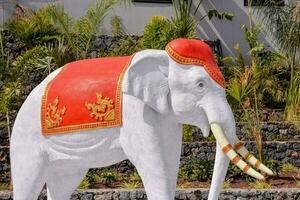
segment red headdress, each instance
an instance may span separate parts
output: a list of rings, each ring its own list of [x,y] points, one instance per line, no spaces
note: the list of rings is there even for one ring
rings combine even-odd
[[[202,66],[215,82],[217,82],[220,86],[225,87],[225,80],[217,65],[215,61],[214,55],[211,48],[204,42],[200,40],[194,39],[189,39],[179,38],[181,39],[176,39],[172,41],[166,46],[166,50],[169,55],[172,59],[178,63],[182,64],[193,65],[197,65]]]

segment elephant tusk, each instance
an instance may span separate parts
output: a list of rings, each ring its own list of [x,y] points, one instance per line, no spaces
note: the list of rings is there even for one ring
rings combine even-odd
[[[264,176],[252,168],[244,161],[240,158],[240,157],[235,151],[231,145],[228,141],[220,126],[216,123],[212,123],[210,124],[212,132],[214,135],[218,144],[220,145],[224,153],[228,156],[232,163],[238,167],[245,173],[255,178],[260,180],[264,180],[265,179]]]
[[[253,166],[258,169],[268,174],[269,175],[274,175],[272,171],[273,170],[271,170],[263,164],[256,158],[247,150],[242,142],[238,141],[234,147],[235,151],[236,151],[247,161]]]

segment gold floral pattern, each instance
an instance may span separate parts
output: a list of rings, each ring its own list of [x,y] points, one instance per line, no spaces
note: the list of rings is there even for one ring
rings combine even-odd
[[[46,120],[45,122],[46,128],[50,129],[53,128],[57,127],[61,125],[62,121],[63,120],[62,115],[64,115],[66,111],[66,107],[65,105],[62,109],[58,109],[59,99],[58,95],[53,102],[48,105],[46,115]]]
[[[87,109],[93,111],[90,113],[90,117],[93,118],[94,118],[99,121],[110,121],[115,120],[115,116],[114,105],[113,100],[108,97],[103,98],[102,94],[96,93],[97,99],[96,103],[87,103],[86,101],[85,107],[86,105]]]

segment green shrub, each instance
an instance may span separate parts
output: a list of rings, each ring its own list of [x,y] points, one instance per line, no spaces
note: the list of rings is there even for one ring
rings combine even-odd
[[[0,113],[5,114],[6,114],[11,111],[14,110],[18,109],[21,105],[21,92],[22,86],[20,82],[18,81],[14,81],[16,82],[9,82],[4,85],[1,90],[0,95]]]
[[[112,183],[117,181],[118,177],[118,176],[117,172],[115,172],[111,170],[105,170],[101,172],[99,176],[99,178],[100,182],[106,185],[106,186],[110,186]]]
[[[192,132],[192,127],[189,125],[185,124],[182,126],[183,132],[183,140],[184,142],[188,142],[193,141],[194,138]]]
[[[172,39],[171,32],[171,23],[166,17],[162,16],[153,16],[150,20],[145,27],[143,37],[143,44],[144,48],[149,49],[164,49],[168,42]]]
[[[216,141],[216,140],[213,134],[210,134],[206,139],[207,141],[212,142]]]
[[[80,189],[88,189],[90,185],[89,181],[87,177],[85,177],[82,181],[78,187]]]
[[[118,180],[118,176],[119,176],[117,172],[111,169],[107,168],[103,169],[95,168],[94,169],[90,169],[86,175],[86,178],[89,184],[97,184],[101,183],[107,186],[111,186],[110,185]]]
[[[246,180],[247,182],[251,182],[255,179],[244,173],[244,172],[234,165],[230,163],[229,165],[227,174],[226,179],[228,180],[232,180],[238,178],[242,178]]]
[[[131,189],[140,188],[142,184],[142,181],[138,173],[136,172],[132,173],[129,177],[129,178],[123,185],[124,189],[125,188]]]
[[[15,75],[22,79],[30,73],[34,71],[35,69],[35,73],[49,74],[47,69],[46,72],[37,71],[38,69],[38,64],[39,66],[41,60],[46,58],[47,56],[50,57],[51,57],[51,55],[48,48],[44,46],[37,46],[33,48],[23,53],[23,54],[16,58],[16,59],[13,63]]]
[[[179,172],[179,176],[184,179],[188,181],[206,181],[212,178],[213,168],[212,162],[207,160],[202,161],[198,161],[195,157],[193,157],[190,159],[190,163],[180,167]]]
[[[24,46],[27,50],[37,45],[40,45],[55,39],[58,34],[56,30],[53,25],[49,11],[49,6],[45,6],[37,11],[34,11],[18,5],[18,9],[15,13],[15,17],[8,21],[5,26],[15,37],[21,46]]]
[[[251,188],[256,189],[269,189],[271,188],[271,184],[268,183],[264,181],[254,181],[256,182],[252,182],[249,184]]]
[[[66,40],[66,43],[74,60],[78,60],[86,57],[89,49],[91,45],[92,38],[99,33],[100,27],[102,24],[103,20],[112,7],[121,1],[119,0],[109,0],[103,1],[98,0],[87,9],[86,13],[77,20],[76,20],[67,13],[66,13],[64,8],[62,4],[51,4],[49,11],[52,20],[55,27],[61,35],[63,35]]]
[[[92,168],[91,170],[90,168],[86,175],[85,177],[86,177],[90,185],[91,184],[101,183],[100,177],[99,176],[101,172],[101,169],[97,168]]]
[[[137,172],[135,172],[131,174],[129,178],[130,181],[138,182],[141,183],[142,182],[141,178]]]
[[[135,189],[140,187],[140,183],[136,182],[125,182],[122,186],[122,188],[131,189]]]
[[[143,49],[142,46],[142,39],[135,40],[132,36],[131,37],[130,35],[120,39],[119,44],[110,51],[111,52],[105,53],[100,53],[100,56],[122,56],[131,55]]]
[[[281,162],[275,160],[271,160],[265,159],[264,164],[269,168],[276,174],[274,175],[278,175],[281,169],[282,164],[281,163]]]
[[[226,189],[230,188],[230,180],[225,180],[223,184],[223,187],[221,188]]]
[[[111,29],[113,36],[120,36],[124,34],[124,29],[123,31],[121,19],[119,16],[116,15],[112,17],[110,22],[111,28]]]
[[[281,166],[281,170],[279,170],[283,173],[296,173],[300,172],[299,169],[292,164],[288,163],[286,163]]]

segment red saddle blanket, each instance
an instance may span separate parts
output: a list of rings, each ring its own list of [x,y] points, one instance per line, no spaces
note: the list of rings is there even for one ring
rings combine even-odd
[[[121,117],[122,105],[121,103],[122,99],[121,86],[123,76],[131,60],[132,56],[125,57],[103,58],[90,59],[82,60],[66,64],[53,80],[47,85],[42,101],[41,117],[42,131],[42,135],[49,135],[98,128],[104,128],[120,126],[122,122],[122,115]]]

